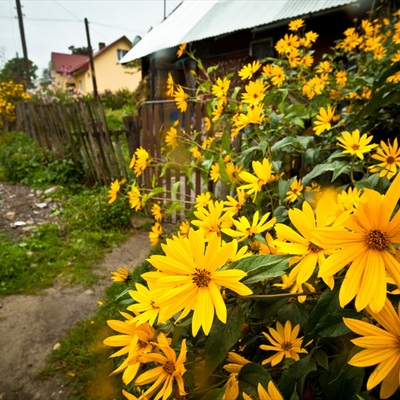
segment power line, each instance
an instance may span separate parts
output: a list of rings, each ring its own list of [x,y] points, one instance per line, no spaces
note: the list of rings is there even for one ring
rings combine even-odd
[[[79,20],[61,19],[53,18],[55,19],[41,18],[24,17],[24,20],[33,21],[49,22],[53,22],[82,23],[83,21],[84,20]],[[133,30],[129,28],[125,28],[120,26],[116,26],[97,22],[90,21],[90,24],[109,28],[114,29],[118,29],[135,33],[142,34],[147,33],[143,31]],[[0,14],[0,18],[7,19],[17,19],[17,17],[9,16],[1,16]]]

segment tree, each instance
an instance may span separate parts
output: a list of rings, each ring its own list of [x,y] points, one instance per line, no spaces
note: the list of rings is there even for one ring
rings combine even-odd
[[[76,47],[72,45],[67,48],[71,51],[72,54],[89,55],[89,51],[88,47]]]
[[[15,58],[8,60],[3,67],[0,72],[0,81],[12,81],[16,83],[22,83],[22,84],[26,83],[25,74],[25,66],[23,58],[15,57]],[[29,74],[30,82],[33,82],[37,77],[36,72],[38,68],[33,62],[29,60]]]

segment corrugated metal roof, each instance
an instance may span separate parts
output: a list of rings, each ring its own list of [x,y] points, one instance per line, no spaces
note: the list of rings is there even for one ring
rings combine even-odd
[[[153,29],[124,56],[120,63],[125,63],[140,58],[157,51],[177,46],[185,42],[192,42],[236,31],[273,23],[282,20],[286,20],[337,7],[356,3],[360,0],[205,0],[186,0],[181,3],[168,17]]]

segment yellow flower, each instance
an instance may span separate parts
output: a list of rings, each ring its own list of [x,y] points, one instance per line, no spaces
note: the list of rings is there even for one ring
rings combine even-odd
[[[213,85],[211,89],[212,93],[213,94],[223,103],[221,104],[226,104],[227,102],[227,93],[229,89],[230,83],[231,81],[225,77],[223,79],[219,78],[217,78],[216,84]]]
[[[228,228],[223,228],[222,232],[232,237],[239,238],[239,242],[247,238],[251,238],[273,227],[276,221],[275,217],[268,222],[267,221],[270,214],[269,212],[263,215],[259,221],[259,211],[257,210],[253,216],[251,225],[246,216],[241,217],[237,220],[233,219],[233,223],[237,229],[235,230]]]
[[[307,353],[307,350],[301,348],[302,344],[302,338],[298,338],[300,327],[299,323],[292,329],[291,321],[287,320],[284,327],[280,322],[276,322],[276,329],[269,328],[269,334],[262,332],[263,334],[272,345],[259,345],[262,350],[277,352],[275,354],[269,357],[262,362],[262,366],[270,362],[272,367],[281,362],[284,357],[293,359],[296,361],[300,359],[299,354],[302,353]]]
[[[162,221],[163,217],[162,211],[161,207],[157,204],[153,204],[151,208],[151,212],[155,220],[155,221],[160,222]]]
[[[377,313],[373,312],[368,306],[367,312],[379,323],[380,327],[371,324],[363,321],[347,318],[343,318],[345,324],[351,330],[362,337],[351,340],[357,346],[363,348],[363,350],[354,355],[348,362],[352,366],[365,368],[376,365],[376,367],[370,376],[367,382],[367,390],[371,390],[376,386],[381,383],[380,394],[380,399],[386,399],[393,395],[400,386],[400,351],[399,347],[400,329],[400,317],[389,300],[386,300],[383,308]]]
[[[342,132],[342,137],[338,137],[337,139],[340,143],[338,144],[345,149],[343,152],[345,154],[347,153],[351,155],[355,155],[362,160],[364,159],[363,153],[367,153],[377,146],[376,144],[369,144],[373,138],[373,136],[367,136],[367,134],[363,134],[360,138],[360,133],[358,129],[357,129],[352,132]]]
[[[228,184],[234,183],[235,184],[240,183],[241,180],[240,180],[239,176],[242,171],[242,169],[240,166],[236,165],[232,162],[228,162],[226,165],[226,171],[230,179],[230,183],[229,181]]]
[[[348,265],[346,275],[342,283],[339,294],[339,301],[342,308],[354,298],[357,312],[369,306],[374,313],[379,312],[385,304],[387,286],[386,279],[386,272],[400,288],[400,263],[395,259],[393,245],[400,243],[400,231],[399,227],[400,215],[399,211],[391,218],[393,212],[400,197],[400,174],[398,174],[384,196],[375,190],[365,189],[358,207],[350,217],[344,221],[343,225],[347,230],[335,228],[323,228],[315,231],[313,242],[323,248],[330,248],[337,251],[330,255],[320,267],[319,272],[319,277],[332,276]]]
[[[281,284],[276,283],[274,286],[279,287],[284,290],[290,289],[289,293],[293,294],[300,293],[306,293],[303,295],[296,297],[300,304],[305,302],[307,298],[307,292],[312,293],[316,291],[314,287],[310,284],[306,282],[300,284],[296,283],[296,273],[293,273],[293,269],[289,275],[285,274],[281,276],[282,282]]]
[[[120,189],[120,183],[117,178],[115,181],[111,183],[111,186],[108,192],[108,195],[109,199],[108,204],[109,204],[113,203],[116,199],[119,191]]]
[[[124,360],[112,373],[113,375],[123,372],[122,380],[125,384],[129,384],[133,380],[137,373],[140,366],[139,356],[143,353],[151,351],[152,347],[151,341],[155,335],[155,331],[150,325],[146,323],[139,326],[133,320],[133,316],[122,311],[121,314],[125,319],[124,321],[116,320],[108,320],[107,323],[112,330],[123,334],[114,335],[106,338],[103,342],[105,345],[113,347],[122,347],[121,349],[111,355],[111,357],[118,357],[127,354],[129,355]]]
[[[212,202],[211,193],[207,191],[196,196],[196,201],[195,208],[203,207],[207,207],[210,202]]]
[[[225,287],[243,296],[249,295],[253,292],[239,281],[247,274],[243,271],[234,269],[227,269],[225,266],[228,260],[234,258],[237,251],[237,241],[232,241],[228,243],[223,243],[217,234],[210,235],[207,246],[202,230],[195,230],[191,228],[187,238],[174,236],[162,245],[165,255],[151,255],[149,261],[163,276],[155,282],[156,287],[165,289],[165,294],[159,298],[160,309],[165,315],[165,319],[168,319],[182,310],[181,319],[193,310],[192,327],[192,333],[195,337],[201,327],[207,336],[210,331],[215,313],[221,322],[226,323],[227,317],[226,306],[221,293],[221,288]],[[142,275],[145,280],[148,272]]]
[[[202,155],[201,157],[201,152],[199,151],[199,147],[197,146],[195,146],[191,148],[191,152],[193,157],[196,159],[201,159]]]
[[[224,394],[223,399],[227,400],[236,399],[239,394],[239,383],[237,379],[238,374],[243,366],[244,365],[251,362],[250,361],[239,355],[233,352],[228,352],[227,362],[230,362],[222,367],[231,374],[226,384],[226,390]]]
[[[289,34],[291,35],[285,34],[284,38],[280,39],[277,43],[275,47],[276,50],[279,54],[288,53],[298,48],[300,45],[299,37],[297,35]]]
[[[162,385],[162,388],[154,398],[156,400],[160,399],[167,400],[174,390],[174,381],[177,385],[177,391],[181,397],[185,395],[184,382],[182,377],[186,371],[185,366],[187,349],[186,344],[186,339],[183,339],[179,356],[177,357],[174,349],[170,347],[169,343],[164,334],[160,332],[157,337],[157,341],[156,345],[160,351],[156,353],[148,353],[140,355],[140,362],[145,363],[154,362],[160,364],[154,368],[143,373],[134,382],[135,386],[147,385],[154,382],[140,397],[145,398],[151,397]]]
[[[186,93],[185,93],[181,85],[177,85],[176,91],[175,91],[173,96],[176,103],[177,108],[182,112],[185,112],[187,109],[187,98],[190,96]]]
[[[132,320],[130,323],[135,323],[139,326],[147,322],[152,326],[158,316],[159,312],[159,308],[157,304],[157,301],[162,292],[162,289],[156,289],[150,290],[143,285],[137,283],[135,284],[136,290],[129,291],[130,296],[135,300],[135,303],[127,307],[127,310],[134,312],[136,316]],[[165,321],[158,321],[158,323],[165,323]]]
[[[110,278],[115,282],[128,282],[131,278],[129,274],[129,272],[126,266],[122,267],[124,268],[118,268],[117,271],[115,271],[111,272],[112,277]]]
[[[139,211],[140,210],[142,206],[140,198],[141,196],[140,192],[137,186],[133,184],[132,185],[131,189],[128,193],[129,203],[131,207],[135,209],[135,211]]]
[[[217,182],[220,178],[221,177],[219,164],[218,163],[214,163],[211,167],[210,172],[210,178],[213,182]]]
[[[287,193],[286,194],[286,199],[291,203],[295,202],[300,196],[303,190],[303,186],[301,182],[301,179],[299,180],[298,181],[296,177],[291,184]]]
[[[265,185],[270,181],[272,174],[272,164],[267,158],[263,158],[262,162],[258,161],[252,161],[252,168],[256,175],[255,176],[250,173],[246,171],[240,173],[239,176],[241,180],[248,183],[239,187],[240,189],[247,190],[248,188],[247,194],[251,194],[254,193],[254,200],[258,193],[262,188]]]
[[[185,53],[187,45],[185,41],[184,43],[182,43],[178,49],[176,55],[177,53],[177,58],[179,58]]]
[[[150,232],[149,233],[149,238],[151,246],[155,247],[161,240],[161,236],[163,232],[163,231],[162,227],[160,223],[156,222],[152,227]]]
[[[336,72],[335,76],[337,84],[340,86],[344,86],[346,84],[347,80],[347,72],[345,70],[341,70],[341,71]]]
[[[226,361],[229,362],[222,367],[231,374],[238,374],[243,366],[248,363],[250,363],[250,361],[245,358],[234,352],[228,352],[228,356]]]
[[[167,88],[166,95],[171,98],[174,96],[174,83],[173,78],[171,74],[172,73],[168,73],[167,82]]]
[[[179,234],[183,237],[187,237],[190,228],[190,224],[189,221],[186,220],[182,222],[181,223],[179,226]]]
[[[165,138],[165,142],[168,147],[174,148],[178,147],[178,140],[177,142],[178,136],[178,132],[176,128],[174,127],[176,126],[174,123],[174,125],[170,127],[166,134]]]
[[[380,146],[377,150],[376,154],[372,155],[372,158],[381,162],[370,167],[372,173],[379,172],[379,177],[383,177],[385,176],[389,179],[396,175],[397,172],[400,167],[400,147],[399,149],[397,138],[395,138],[392,145],[389,140],[387,144],[381,140]]]
[[[289,24],[288,29],[292,31],[296,31],[300,29],[300,28],[304,26],[305,22],[303,19],[299,18],[299,19],[292,20]]]
[[[147,167],[150,163],[151,161],[149,153],[141,146],[135,151],[136,160],[134,168],[134,170],[136,177],[139,177],[142,173]]]
[[[309,31],[305,33],[305,37],[304,46],[308,48],[312,46],[312,43],[315,43],[319,35],[316,33],[312,31]]]
[[[208,203],[207,207],[199,207],[194,213],[197,218],[192,221],[192,225],[197,226],[201,229],[203,233],[206,238],[210,237],[213,233],[217,233],[219,237],[221,234],[221,228],[226,227],[230,227],[232,223],[231,220],[230,213],[226,212],[224,214],[224,206],[223,201],[218,201],[212,202],[212,201]]]
[[[314,122],[315,127],[314,125],[313,131],[314,130],[316,135],[318,136],[323,132],[326,130],[330,130],[331,128],[331,122],[334,117],[335,108],[332,110],[331,106],[329,104],[325,110],[323,107],[320,108],[319,113],[316,117],[317,121]]]
[[[229,211],[232,216],[238,213],[244,204],[246,200],[246,196],[244,190],[239,188],[238,187],[236,191],[237,195],[237,199],[236,199],[231,196],[227,195],[226,198],[227,200],[224,201],[224,211]]]
[[[251,79],[254,74],[258,71],[261,66],[261,64],[259,60],[255,60],[257,61],[253,61],[253,63],[249,63],[249,64],[242,67],[242,68],[238,73],[242,80],[249,79]]]
[[[248,85],[245,86],[245,93],[242,94],[242,102],[245,103],[249,104],[250,106],[254,106],[259,104],[263,100],[265,96],[264,92],[268,89],[267,88],[264,84],[264,82],[260,79],[256,81],[250,81]]]
[[[277,234],[277,238],[274,242],[279,252],[296,256],[291,259],[290,265],[297,263],[295,267],[291,272],[291,276],[295,277],[297,284],[302,284],[308,280],[314,272],[317,265],[321,266],[325,260],[325,254],[330,254],[324,248],[320,247],[313,243],[313,233],[316,228],[325,227],[325,210],[319,208],[315,218],[314,212],[308,202],[304,202],[301,210],[297,208],[289,210],[289,219],[298,232],[283,223],[276,224],[275,229]]]
[[[267,390],[265,390],[263,386],[259,383],[258,384],[257,390],[259,398],[259,400],[284,400],[283,396],[280,393],[276,387],[272,380],[271,379],[268,383]],[[252,398],[245,393],[243,391],[243,399],[246,400],[252,400]]]

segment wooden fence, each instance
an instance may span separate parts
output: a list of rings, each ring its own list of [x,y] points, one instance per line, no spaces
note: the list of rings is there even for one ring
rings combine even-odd
[[[136,149],[141,146],[147,150],[154,161],[161,166],[165,162],[161,150],[165,133],[177,119],[188,135],[193,131],[202,132],[203,110],[202,105],[195,103],[189,104],[187,112],[181,113],[176,109],[174,101],[157,101],[145,102],[141,105],[138,117],[124,117],[125,129],[120,131],[108,131],[103,109],[99,101],[88,100],[67,104],[58,104],[40,105],[29,102],[17,104],[16,108],[18,129],[26,131],[41,146],[51,150],[60,158],[71,158],[76,166],[83,169],[87,182],[92,183],[97,182],[107,185],[113,180],[129,177],[128,164]],[[154,185],[165,188],[167,193],[162,195],[163,200],[169,199],[174,191],[173,201],[184,203],[188,208],[196,196],[202,192],[203,187],[200,171],[193,171],[189,179],[188,172],[181,166],[190,164],[190,160],[181,159],[182,154],[175,153],[175,163],[161,176],[161,168],[149,167],[138,180],[139,185],[149,191]],[[180,182],[178,192],[172,189]],[[156,179],[152,178],[155,173]]]
[[[98,182],[102,184],[109,184],[111,180],[127,177],[127,161],[133,153],[139,144],[139,130],[137,122],[127,119],[125,130],[110,132],[107,127],[103,109],[99,101],[93,100],[88,100],[66,104],[57,104],[41,105],[30,102],[18,103],[16,107],[17,121],[17,129],[26,131],[39,145],[53,151],[58,158],[71,158],[77,167],[82,168],[88,183]]]
[[[140,110],[140,119],[142,127],[141,134],[141,144],[150,154],[155,161],[162,164],[163,160],[161,149],[166,132],[175,121],[179,121],[179,126],[183,128],[188,135],[195,131],[200,133],[202,130],[204,111],[202,105],[198,103],[188,103],[188,110],[183,114],[176,109],[174,101],[149,101],[142,104]],[[196,196],[201,193],[204,187],[199,170],[194,170],[189,174],[187,167],[190,163],[190,159],[187,159],[183,152],[176,151],[173,157],[173,162],[170,167],[166,169],[165,174],[161,177],[160,168],[156,171],[154,167],[147,168],[144,172],[140,180],[145,188],[150,188],[152,184],[151,178],[155,175],[157,178],[156,186],[165,188],[167,192],[163,198],[173,198],[174,201],[183,203],[188,209],[194,201]],[[179,188],[174,196],[171,196],[173,189],[173,185],[180,181]]]

